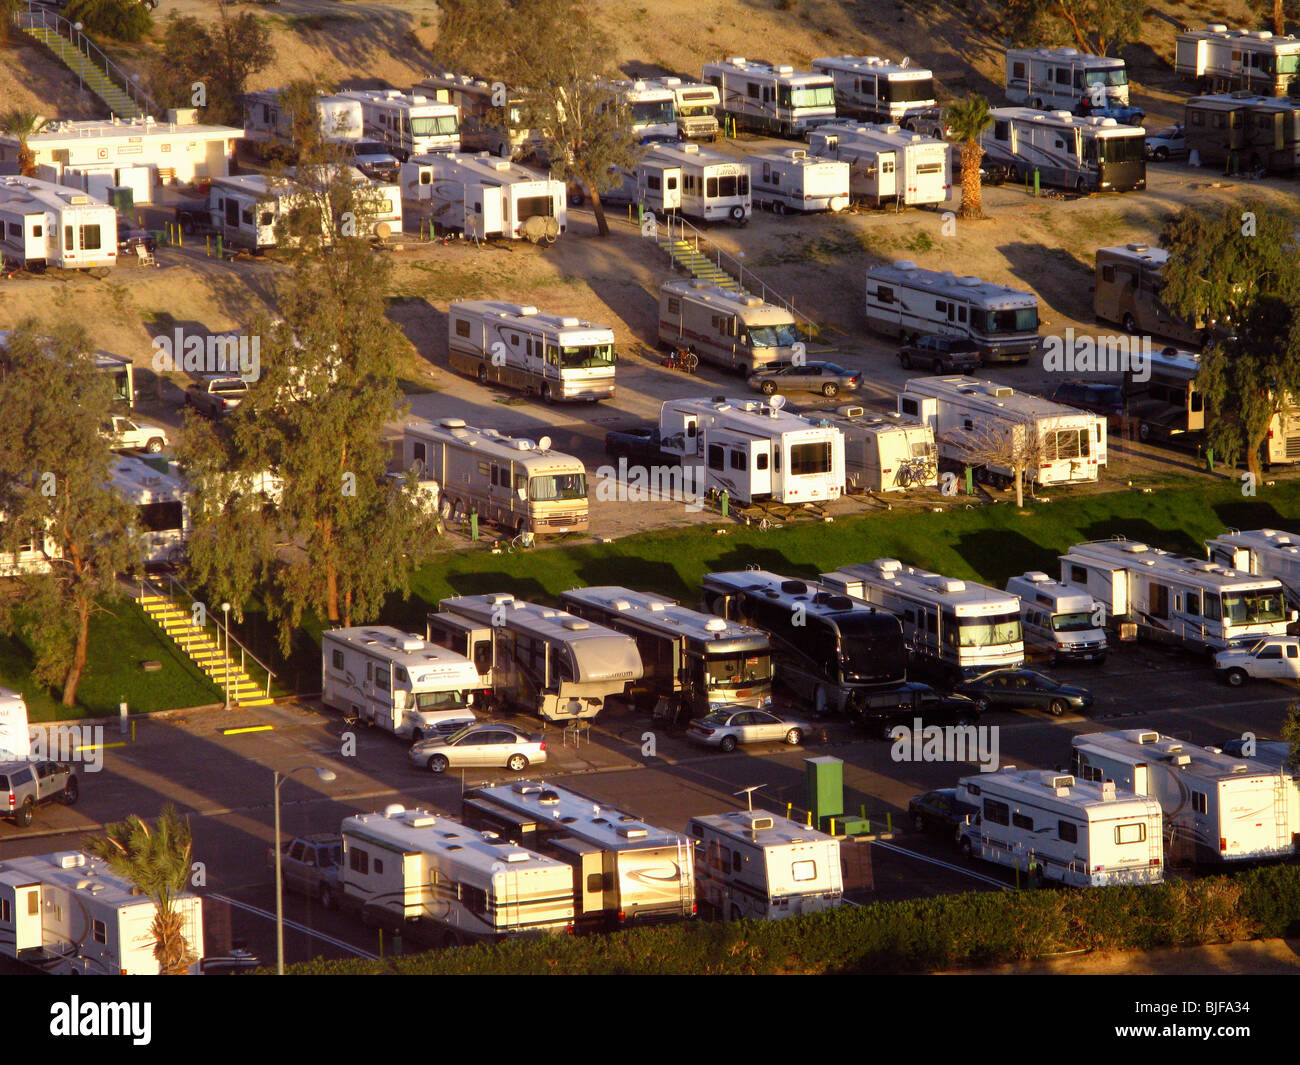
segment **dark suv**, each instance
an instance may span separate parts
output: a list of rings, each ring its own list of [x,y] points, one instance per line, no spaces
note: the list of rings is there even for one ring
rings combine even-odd
[[[0,763],[0,815],[9,818],[19,827],[25,828],[31,825],[36,807],[57,801],[69,805],[76,802],[79,792],[78,779],[69,764],[50,761],[16,761]]]
[[[980,709],[973,699],[957,694],[944,696],[928,685],[917,682],[906,682],[884,690],[859,690],[854,692],[847,707],[848,716],[882,739],[890,740],[893,728],[900,724],[912,727],[917,718],[925,725],[953,725],[974,724],[980,716]]]
[[[970,373],[981,365],[981,358],[977,345],[968,338],[944,335],[927,335],[918,337],[914,342],[906,345],[899,351],[898,357],[903,368],[908,369],[915,367],[929,369],[936,375],[950,373]]]
[[[1057,387],[1050,399],[1055,402],[1106,417],[1109,428],[1120,428],[1125,412],[1125,401],[1123,389],[1120,385],[1102,384],[1087,384],[1080,382],[1066,382]]]

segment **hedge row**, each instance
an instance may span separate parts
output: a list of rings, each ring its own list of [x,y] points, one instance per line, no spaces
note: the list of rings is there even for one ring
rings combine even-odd
[[[1150,886],[1073,890],[976,892],[900,902],[877,903],[777,921],[693,922],[599,936],[534,938],[369,961],[320,959],[290,967],[301,975],[422,974],[439,975],[564,974],[814,974],[919,971],[1014,962],[1072,950],[1137,950],[1283,936],[1300,931],[1300,866],[1268,866],[1233,874]]]

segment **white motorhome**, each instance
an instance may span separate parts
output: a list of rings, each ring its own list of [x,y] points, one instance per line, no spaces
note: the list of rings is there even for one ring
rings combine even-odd
[[[546,720],[594,719],[608,698],[624,696],[629,686],[641,678],[644,669],[635,642],[630,637],[559,610],[520,600],[506,593],[446,598],[439,603],[439,615],[429,615],[429,638],[442,643],[439,634],[448,630],[435,626],[435,620],[447,615],[485,630],[492,645],[492,689],[496,701],[532,711]],[[465,655],[482,668],[478,646],[484,636],[478,631]]]
[[[115,454],[109,469],[110,484],[132,508],[134,516],[132,523],[142,552],[141,560],[148,564],[176,563],[183,556],[190,531],[189,486],[177,477],[161,472],[140,458]]]
[[[671,348],[683,348],[699,357],[746,376],[769,365],[791,361],[802,339],[793,315],[785,308],[766,303],[757,296],[724,289],[704,279],[664,281],[660,290],[658,339],[661,345]]]
[[[832,909],[842,904],[843,880],[839,840],[819,831],[761,809],[691,817],[687,830],[698,850],[696,863],[700,901],[709,911],[726,919],[775,919]]]
[[[909,130],[925,130],[938,139],[943,139],[945,130],[936,104],[933,74],[929,69],[911,66],[907,57],[898,64],[882,57],[841,55],[816,59],[811,64],[813,71],[831,76],[833,80],[836,111],[838,115],[898,125]]]
[[[263,156],[272,150],[291,148],[294,143],[294,116],[286,106],[283,88],[244,93],[244,140]],[[326,141],[338,143],[362,139],[364,127],[363,109],[359,101],[339,95],[318,94],[313,101],[318,129]]]
[[[923,334],[966,336],[978,345],[983,362],[1026,362],[1040,347],[1038,301],[1036,294],[984,281],[974,277],[958,277],[951,272],[920,269],[911,261],[897,261],[887,266],[871,267],[866,274],[866,320],[870,329],[913,342]]]
[[[1053,662],[1104,661],[1108,648],[1102,608],[1091,596],[1053,580],[1047,573],[1031,571],[1007,581],[1007,592],[1020,598],[1022,627],[1026,644],[1050,656]]]
[[[927,423],[892,412],[877,414],[855,405],[845,405],[832,412],[805,413],[804,417],[813,424],[834,426],[844,434],[846,489],[870,492],[902,491],[913,488],[936,488],[938,484],[938,456],[933,430]]]
[[[638,198],[647,208],[660,211],[673,211],[708,222],[728,220],[737,225],[745,225],[752,212],[751,171],[748,162],[704,150],[694,143],[660,144],[649,147],[637,165],[635,177]]]
[[[450,72],[440,72],[428,75],[412,90],[431,99],[452,104],[458,109],[461,142],[466,152],[486,151],[495,156],[515,159],[531,153],[540,145],[537,136],[522,124],[522,96],[501,83]]]
[[[158,915],[154,903],[129,881],[111,872],[103,859],[72,851],[26,857],[10,857],[0,861],[0,954],[53,975],[160,975],[160,963],[153,953],[157,942],[152,927]],[[175,896],[173,904],[196,971],[205,949],[201,898],[187,891]]]
[[[925,421],[933,430],[941,458],[979,467],[978,476],[1004,486],[1014,483],[1014,470],[998,461],[998,452],[1012,457],[1018,452],[1033,455],[1035,466],[1025,472],[1026,481],[1040,486],[1095,482],[1107,460],[1106,418],[1017,391],[1000,383],[958,375],[909,379],[898,399],[899,413]]]
[[[476,378],[482,384],[497,383],[536,395],[547,403],[563,400],[583,400],[595,402],[615,394],[615,340],[613,329],[571,317],[541,313],[536,307],[496,301],[451,302],[448,312],[449,363],[452,369]]]
[[[1019,600],[1013,595],[974,582],[955,579],[906,565],[895,559],[878,559],[871,563],[845,566],[820,578],[826,586],[898,616],[914,659],[920,667],[947,677],[960,678],[999,668],[1015,668],[1024,664],[1024,649]]]
[[[1145,130],[1139,126],[1121,125],[1112,118],[1093,115],[1082,117],[1063,111],[1043,112],[1028,108],[993,108],[993,122],[980,136],[980,144],[990,160],[1006,165],[1023,182],[1037,172],[1042,183],[1072,189],[1079,193],[1099,191],[1121,192],[1146,189]]]
[[[0,261],[18,266],[34,273],[42,273],[48,266],[63,269],[99,269],[116,265],[118,247],[115,209],[101,200],[68,187],[32,178],[11,175],[0,177]]]
[[[1127,106],[1129,102],[1128,78],[1124,59],[1084,54],[1072,48],[1011,48],[1006,52],[1005,73],[1006,96],[1012,103],[1028,105],[1036,110],[1057,109],[1073,110],[1084,98],[1097,107]]]
[[[1142,543],[1118,538],[1077,544],[1061,557],[1061,582],[1090,594],[1105,607],[1108,624],[1135,623],[1137,636],[1180,644],[1194,650],[1221,650],[1231,647],[1250,646],[1264,637],[1286,635],[1288,622],[1295,619],[1295,611],[1287,611],[1285,591],[1280,581],[1227,568],[1216,563],[1179,556]]]
[[[1189,842],[1197,862],[1247,861],[1283,857],[1296,853],[1298,840],[1292,829],[1300,796],[1295,770],[1272,771],[1248,758],[1235,758],[1215,748],[1201,747],[1148,730],[1134,729],[1074,736],[1072,754],[1074,775],[1082,780],[1113,780],[1121,793],[1157,798],[1166,817],[1166,848],[1176,854],[1179,840]]]
[[[1099,886],[1160,883],[1164,876],[1164,857],[1161,806],[1155,798],[1119,794],[1114,781],[1093,782],[1051,771],[1027,771],[1006,765],[996,772],[961,778],[956,797],[980,811],[957,831],[963,853],[1000,865],[1027,871],[1035,863],[1044,878],[1071,886]]]
[[[1269,529],[1240,531],[1231,529],[1219,537],[1205,541],[1209,561],[1241,572],[1276,579],[1282,584],[1291,604],[1300,604],[1300,535]]]
[[[703,64],[703,80],[719,87],[722,112],[733,118],[738,127],[798,137],[810,128],[835,118],[835,97],[832,79],[824,74],[796,70],[790,66],[774,66],[748,61],[742,57],[731,57],[724,61]]]
[[[414,924],[432,930],[445,945],[498,940],[529,933],[562,933],[572,930],[575,915],[573,873],[568,865],[525,849],[490,832],[481,832],[423,810],[393,805],[380,812],[344,818],[341,828],[343,859],[340,868],[341,901],[372,920],[397,918],[398,928]]]
[[[43,574],[52,572],[54,562],[62,558],[62,548],[52,536],[40,533],[36,528],[26,530],[13,551],[0,551],[0,579],[32,574]],[[0,511],[0,529],[8,518]]]
[[[413,157],[401,166],[399,178],[402,194],[409,199],[429,202],[430,218],[436,226],[480,241],[492,237],[551,242],[567,230],[566,188],[564,183],[515,163],[482,152],[475,154],[448,153]]]
[[[380,141],[400,160],[430,153],[459,151],[461,146],[458,125],[458,110],[453,104],[435,101],[419,94],[409,94],[394,90],[346,90],[337,95],[343,99],[360,103],[365,134]]]
[[[556,785],[531,781],[475,788],[462,796],[462,817],[467,826],[489,831],[565,863],[572,868],[577,926],[617,929],[623,926],[692,918],[696,912],[696,881],[693,848],[685,835],[656,827],[631,815]]]
[[[404,467],[417,468],[439,485],[441,512],[445,519],[465,519],[472,512],[517,535],[525,532],[540,535],[584,531],[588,528],[588,499],[585,467],[580,459],[551,449],[548,436],[536,441],[509,437],[496,430],[468,427],[462,419],[446,418],[437,423],[424,419],[410,418],[404,426],[401,447]]]
[[[864,125],[836,120],[808,133],[809,149],[814,155],[847,163],[850,168],[850,189],[852,198],[878,206],[891,201],[900,207],[945,203],[950,196],[952,184],[951,149],[944,140],[905,131],[896,125]]]
[[[212,227],[228,245],[244,247],[257,251],[276,246],[281,242],[276,226],[297,208],[312,206],[312,194],[295,181],[277,179],[263,175],[246,175],[215,179],[210,183],[208,207]],[[403,229],[401,193],[397,185],[370,182],[359,169],[347,167],[352,180],[364,190],[357,195],[366,208],[365,230],[355,235],[385,239]],[[328,237],[326,212],[321,211],[322,232]]]
[[[836,500],[844,491],[844,437],[840,430],[832,426],[814,426],[800,416],[781,409],[783,397],[773,396],[765,403],[754,400],[725,398],[669,400],[662,404],[658,423],[663,451],[681,456],[682,464],[702,467],[704,487],[720,492],[725,490],[733,501],[746,504],[759,501],[799,504]]]
[[[676,94],[673,88],[651,80],[619,80],[602,82],[603,86],[615,95],[627,109],[631,132],[641,145],[666,141],[675,142],[678,138],[678,124],[676,110]]]
[[[1203,91],[1219,91],[1247,90],[1273,97],[1287,97],[1300,69],[1300,40],[1293,35],[1276,36],[1270,32],[1228,28],[1225,24],[1214,23],[1201,30],[1188,30],[1176,36],[1175,71],[1197,79]]]
[[[30,739],[28,717],[24,698],[20,692],[6,688],[0,688],[0,761],[25,760],[30,756]]]
[[[716,84],[685,82],[679,77],[665,77],[658,79],[647,79],[647,84],[669,88],[674,93],[677,122],[677,137],[682,140],[705,140],[716,141],[720,135],[720,126],[716,115],[722,101]]]
[[[760,207],[767,207],[777,213],[822,211],[841,212],[850,204],[850,165],[845,162],[810,156],[805,149],[788,149],[780,152],[769,152],[745,157],[751,173],[753,202]]]

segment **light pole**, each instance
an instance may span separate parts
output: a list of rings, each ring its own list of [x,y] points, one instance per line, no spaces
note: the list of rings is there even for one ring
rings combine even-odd
[[[229,612],[232,605],[227,601],[222,601],[221,607],[224,617],[224,641],[225,645],[224,680],[225,702],[224,709],[228,711],[230,707],[230,693],[229,676],[231,665],[229,653]]]
[[[330,782],[336,780],[336,774],[330,769],[309,765],[302,765],[282,775],[278,770],[274,772],[274,834],[276,897],[276,923],[277,975],[284,975],[282,870],[281,828],[280,821],[280,788],[284,781],[290,776],[303,770],[312,770],[322,782]]]
[[[76,45],[80,57],[82,51],[81,45],[82,39],[81,35],[83,27],[83,23],[79,21],[74,23],[73,27],[77,34],[77,40]],[[84,91],[82,75],[82,66],[79,62],[78,65],[79,91]]]

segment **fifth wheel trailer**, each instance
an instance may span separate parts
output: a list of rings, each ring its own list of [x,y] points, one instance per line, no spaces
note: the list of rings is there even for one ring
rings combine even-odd
[[[567,229],[566,185],[521,165],[483,152],[475,154],[452,152],[413,156],[400,168],[399,181],[404,198],[428,202],[430,221],[437,227],[480,241],[493,237],[551,243]]]

